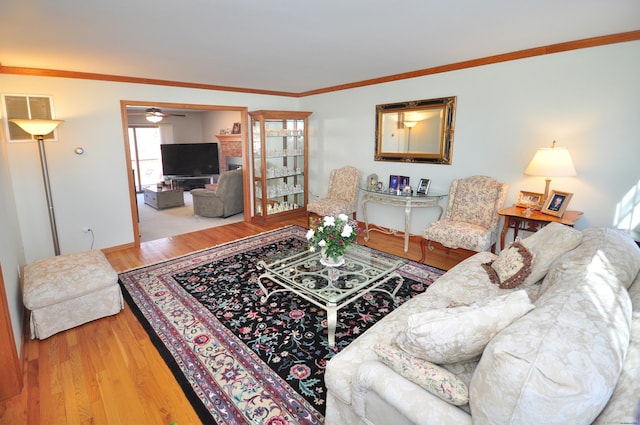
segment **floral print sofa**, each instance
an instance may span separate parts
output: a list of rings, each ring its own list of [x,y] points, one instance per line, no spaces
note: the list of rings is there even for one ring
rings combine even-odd
[[[326,425],[351,424],[611,424],[636,423],[640,396],[640,250],[626,234],[614,229],[590,228],[579,231],[555,222],[497,254],[480,252],[448,271],[423,294],[408,301],[375,325],[327,363],[325,379],[327,391]]]

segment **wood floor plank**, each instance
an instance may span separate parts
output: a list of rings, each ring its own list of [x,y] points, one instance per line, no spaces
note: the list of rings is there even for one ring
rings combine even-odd
[[[0,424],[104,424],[108,425],[131,424],[154,424],[167,425],[174,422],[180,425],[199,424],[199,419],[177,382],[128,305],[123,311],[114,316],[98,320],[52,336],[44,341],[28,340],[25,346],[24,390],[21,394],[0,403]],[[107,257],[116,271],[121,272],[162,261],[291,224],[306,226],[306,219],[302,217],[286,223],[263,226],[242,222],[144,243],[138,248],[130,248],[106,253]],[[403,252],[403,238],[372,232],[368,242],[359,237],[358,242],[376,249],[415,260],[420,258],[420,236],[411,236],[408,254]],[[436,251],[428,255],[427,263],[446,270],[460,260],[445,252]]]

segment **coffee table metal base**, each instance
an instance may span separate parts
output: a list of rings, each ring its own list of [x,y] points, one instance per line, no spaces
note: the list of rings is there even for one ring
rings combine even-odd
[[[321,308],[327,312],[328,340],[329,347],[335,347],[335,336],[337,324],[337,313],[339,309],[353,302],[364,295],[371,292],[382,292],[387,294],[395,301],[396,295],[404,280],[402,276],[396,271],[403,261],[394,262],[387,259],[382,259],[369,263],[356,257],[345,255],[345,265],[338,267],[328,267],[321,264],[319,254],[307,253],[299,253],[289,257],[270,263],[259,261],[258,266],[265,271],[259,276],[258,284],[263,293],[261,300],[264,304],[272,295],[281,292],[291,292]],[[262,283],[262,279],[267,279],[276,284],[276,289],[269,289]],[[397,282],[391,291],[381,286],[395,278]]]

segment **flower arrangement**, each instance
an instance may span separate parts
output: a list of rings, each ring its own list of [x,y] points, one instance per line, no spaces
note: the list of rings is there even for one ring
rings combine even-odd
[[[348,219],[346,214],[340,214],[336,217],[330,216],[326,216],[322,219],[318,218],[311,224],[310,229],[305,236],[310,243],[310,251],[314,252],[318,249],[324,250],[325,256],[335,260],[344,255],[345,250],[348,245],[355,242],[359,231],[359,229],[356,222]]]

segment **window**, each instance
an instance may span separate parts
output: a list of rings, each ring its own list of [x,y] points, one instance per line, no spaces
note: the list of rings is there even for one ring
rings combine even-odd
[[[13,142],[21,142],[35,140],[32,136],[13,123],[9,122],[10,119],[55,119],[53,111],[53,104],[51,96],[30,95],[2,95],[3,115],[5,118],[5,131],[8,141]],[[57,140],[57,135],[55,129],[53,132],[45,136],[45,140]]]

